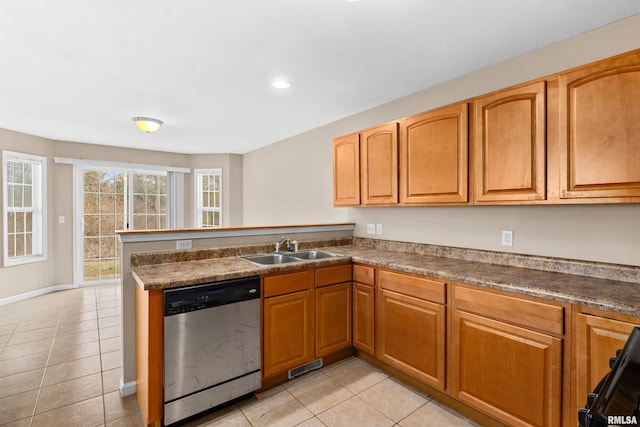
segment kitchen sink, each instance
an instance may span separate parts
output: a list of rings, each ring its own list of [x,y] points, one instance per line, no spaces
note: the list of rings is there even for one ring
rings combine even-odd
[[[239,256],[239,258],[259,265],[274,265],[288,263],[300,262],[306,260],[314,260],[342,256],[319,251],[309,250],[310,251],[278,253],[273,253]]]
[[[270,253],[266,254],[252,255],[240,256],[239,258],[258,264],[263,265],[270,265],[281,264],[285,263],[298,262],[302,260],[300,258],[296,258],[292,256],[279,254],[280,253]]]
[[[310,260],[328,258],[332,258],[340,255],[336,255],[319,251],[311,250],[309,251],[305,251],[292,253],[291,256],[297,258]]]

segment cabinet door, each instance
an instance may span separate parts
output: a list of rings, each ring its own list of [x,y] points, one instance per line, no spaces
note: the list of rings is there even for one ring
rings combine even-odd
[[[544,200],[546,196],[546,90],[545,81],[526,86],[507,90],[479,98],[475,102],[476,129],[475,152],[475,201],[480,203]]]
[[[374,355],[375,351],[374,341],[375,337],[374,332],[375,331],[374,324],[375,319],[374,315],[375,295],[374,287],[362,283],[354,282],[353,287],[353,343],[356,348],[369,354]]]
[[[334,206],[352,206],[360,204],[360,151],[359,134],[353,134],[338,138],[333,141],[333,188]]]
[[[560,126],[560,198],[640,196],[640,53],[636,53],[593,64],[562,75],[559,79],[560,104],[559,108]]]
[[[400,124],[400,202],[405,204],[456,203],[468,202],[468,103],[463,103],[432,111],[405,119]]]
[[[361,168],[362,180],[361,184],[362,190],[362,204],[368,205],[383,204],[393,204],[398,202],[398,140],[397,123],[393,122],[361,132]]]
[[[263,376],[266,378],[304,364],[313,360],[313,320],[311,290],[297,292],[264,299],[263,304],[264,321],[263,350]]]
[[[445,386],[445,310],[444,306],[383,289],[378,292],[377,305],[376,332],[377,333],[376,354],[377,358],[420,381],[439,389],[444,390]]]
[[[348,282],[339,284],[316,288],[316,344],[315,353],[316,357],[323,357],[331,354],[337,351],[351,346],[351,282]]]
[[[561,422],[561,405],[562,339],[460,311],[455,311],[454,316],[452,336],[452,394],[458,399],[485,412],[493,417],[513,426],[559,426]]]
[[[576,314],[575,356],[575,397],[577,405],[574,414],[578,408],[585,407],[588,393],[592,392],[601,379],[610,371],[609,360],[616,355],[616,351],[622,348],[635,325],[630,323],[590,315]]]

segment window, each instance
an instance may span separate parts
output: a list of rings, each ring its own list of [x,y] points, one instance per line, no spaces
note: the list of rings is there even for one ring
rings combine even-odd
[[[222,169],[194,169],[195,181],[196,216],[195,221],[196,227],[220,227],[222,223],[221,221],[222,207],[221,208],[222,198],[221,178],[222,173]]]
[[[47,159],[43,157],[6,151],[3,151],[2,159],[3,183],[3,258],[4,266],[10,266],[45,260],[46,256],[46,188],[45,184]]]

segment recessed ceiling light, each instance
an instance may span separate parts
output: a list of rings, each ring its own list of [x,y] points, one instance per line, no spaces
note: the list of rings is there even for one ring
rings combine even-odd
[[[274,80],[276,81],[272,82],[272,86],[275,88],[282,89],[290,88],[291,84],[289,81],[285,80]]]

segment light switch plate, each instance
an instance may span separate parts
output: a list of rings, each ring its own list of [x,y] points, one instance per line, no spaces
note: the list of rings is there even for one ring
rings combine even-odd
[[[513,231],[507,230],[503,230],[502,233],[502,245],[505,246],[513,246]]]
[[[191,249],[192,247],[192,240],[177,240],[176,243],[176,248],[179,249]]]
[[[376,234],[378,235],[382,235],[383,233],[383,231],[382,224],[377,224],[376,227]]]

